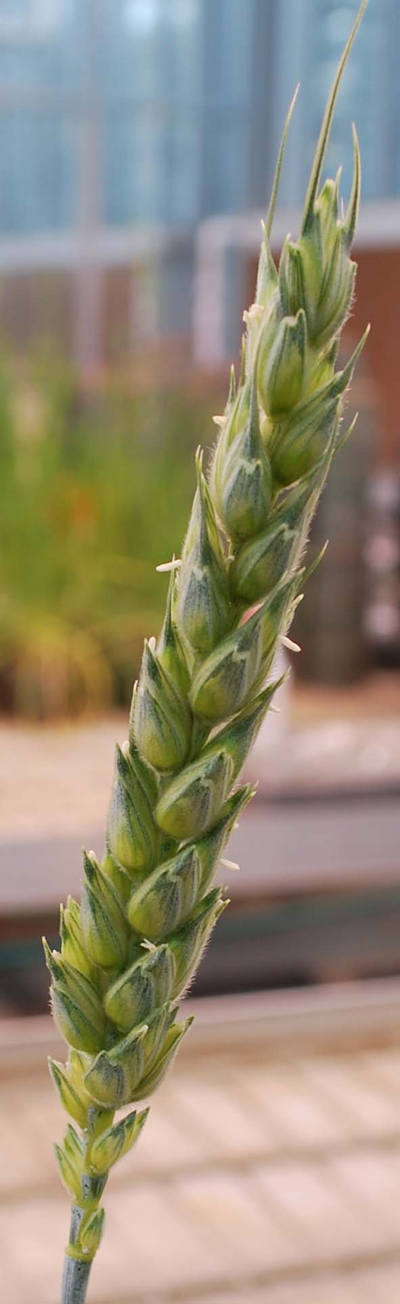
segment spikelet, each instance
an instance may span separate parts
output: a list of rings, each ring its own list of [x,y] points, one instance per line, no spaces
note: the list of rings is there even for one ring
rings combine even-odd
[[[178,584],[177,614],[183,637],[193,651],[203,656],[214,648],[229,627],[232,617],[229,588],[214,506],[203,474],[201,449],[196,456],[197,489],[183,551],[182,564]]]
[[[255,370],[251,382],[247,382],[217,446],[212,471],[212,488],[215,495],[217,511],[228,537],[235,543],[253,537],[263,526],[271,508],[272,482],[270,462],[261,437],[257,382],[257,371]]]
[[[116,770],[108,818],[107,835],[108,848],[117,863],[131,875],[148,870],[154,862],[158,848],[158,836],[153,817],[153,811],[158,792],[158,784],[154,773],[139,754],[131,733],[129,749],[123,751],[117,744],[116,751]]]
[[[132,1111],[117,1121],[114,1111],[150,1096],[164,1077],[192,1020],[178,1019],[176,1004],[192,980],[213,927],[227,903],[212,878],[233,826],[254,792],[247,786],[236,788],[242,766],[282,680],[268,679],[278,639],[287,634],[307,571],[302,569],[309,527],[332,460],[344,440],[340,426],[346,393],[366,334],[343,371],[336,367],[340,331],[351,307],[356,266],[349,256],[360,202],[360,160],[357,136],[354,132],[354,181],[346,215],[339,203],[339,177],[321,186],[321,175],[339,84],[365,5],[363,1],[330,96],[310,178],[299,240],[286,239],[278,268],[271,253],[271,230],[292,104],[284,130],[261,249],[255,302],[246,315],[239,384],[233,368],[228,399],[207,478],[200,450],[196,458],[197,487],[181,561],[172,561],[164,625],[159,639],[146,641],[138,683],[133,694],[128,743],[116,750],[116,767],[103,860],[85,853],[81,904],[70,898],[61,913],[61,953],[46,949],[55,1019],[70,1048],[66,1065],[51,1061],[51,1073],[63,1106],[83,1135],[70,1125],[57,1154],[60,1173],[74,1203],[62,1301],[82,1301],[88,1270],[103,1232],[102,1196],[109,1169],[136,1143],[148,1113]]]

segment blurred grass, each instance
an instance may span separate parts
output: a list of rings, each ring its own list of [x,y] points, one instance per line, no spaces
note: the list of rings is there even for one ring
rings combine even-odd
[[[143,636],[158,631],[165,599],[166,577],[156,574],[155,566],[180,548],[194,486],[193,454],[198,442],[209,443],[213,437],[211,418],[217,400],[188,382],[185,388],[133,392],[126,379],[111,376],[89,394],[82,394],[73,370],[47,347],[23,365],[11,361],[4,351],[0,360],[0,709],[40,720],[98,710],[127,703],[139,663]]]

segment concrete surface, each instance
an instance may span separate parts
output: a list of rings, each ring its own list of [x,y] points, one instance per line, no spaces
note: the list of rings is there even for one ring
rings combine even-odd
[[[268,717],[247,766],[246,777],[260,779],[259,796],[243,818],[240,831],[232,838],[230,855],[244,867],[241,875],[223,873],[231,894],[238,897],[265,890],[286,892],[367,883],[395,883],[400,881],[400,697],[398,679],[347,692],[319,692],[303,689],[284,701],[282,715]],[[81,879],[81,843],[101,853],[111,784],[115,740],[122,742],[126,734],[126,718],[117,715],[104,721],[43,728],[1,723],[0,728],[0,911],[4,914],[32,909],[54,908],[68,891],[76,892]]]
[[[325,1011],[325,1041],[312,1043],[312,1017],[308,1016],[308,1047],[286,1043],[283,1056],[268,1041],[268,1006],[262,1026],[253,1020],[251,1035],[244,1039],[231,1001],[231,1041],[179,1057],[173,1073],[157,1094],[137,1149],[114,1170],[106,1193],[107,1225],[105,1238],[94,1267],[90,1296],[91,1304],[396,1304],[400,1291],[399,1199],[400,1179],[400,1044],[392,1027],[378,1034],[376,1025],[354,1045],[332,1043],[330,1032],[335,1003],[331,993],[332,1012]],[[0,1058],[1,1103],[0,1234],[3,1301],[11,1304],[55,1304],[68,1217],[67,1198],[56,1177],[51,1139],[59,1138],[65,1121],[49,1080],[28,1061],[24,1069],[22,1042],[19,1065]],[[346,1030],[346,993],[342,993],[341,1023]],[[251,1000],[246,998],[251,1022]]]

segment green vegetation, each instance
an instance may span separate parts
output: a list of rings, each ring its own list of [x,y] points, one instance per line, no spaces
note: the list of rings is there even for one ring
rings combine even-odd
[[[163,600],[163,584],[155,569],[182,541],[192,480],[193,452],[203,430],[209,426],[216,399],[204,399],[192,388],[133,394],[127,383],[111,379],[96,394],[82,395],[75,375],[61,359],[47,350],[19,371],[3,353],[0,369],[0,707],[39,720],[127,703],[139,664],[144,633],[159,627]]]

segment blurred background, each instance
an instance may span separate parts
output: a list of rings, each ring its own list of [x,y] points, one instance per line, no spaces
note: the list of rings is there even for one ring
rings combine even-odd
[[[127,708],[145,637],[159,630],[167,583],[154,568],[180,549],[192,495],[194,450],[213,441],[212,415],[224,406],[229,364],[238,357],[243,311],[253,299],[259,239],[283,123],[296,81],[302,82],[287,152],[273,239],[276,256],[288,229],[295,235],[327,93],[359,3],[350,0],[0,0],[0,1070],[2,1097],[0,1120],[6,1158],[0,1180],[0,1243],[6,1268],[6,1304],[51,1304],[66,1227],[66,1203],[56,1188],[50,1142],[64,1122],[45,1079],[43,1054],[57,1045],[47,1012],[47,983],[39,940],[43,931],[56,943],[59,900],[79,888],[81,841],[101,852],[115,741],[125,737]],[[189,1000],[200,1016],[175,1077],[157,1096],[140,1155],[110,1193],[110,1229],[93,1289],[93,1304],[204,1304],[304,1304],[398,1304],[400,1223],[393,1214],[400,1186],[400,807],[400,377],[397,316],[400,284],[400,11],[398,0],[371,0],[341,90],[328,161],[330,174],[343,162],[343,191],[348,195],[352,164],[351,121],[357,120],[363,159],[363,204],[354,253],[359,265],[356,306],[343,338],[344,357],[369,320],[373,328],[352,389],[348,412],[359,424],[334,468],[313,527],[311,555],[329,538],[329,550],[296,617],[294,636],[302,645],[276,715],[261,733],[247,773],[260,779],[258,795],[231,844],[242,873],[229,876],[230,909],[222,918]],[[139,1227],[136,1264],[132,1277],[132,1222]],[[41,1230],[55,1220],[50,1255]],[[161,1262],[152,1263],[155,1227]]]

